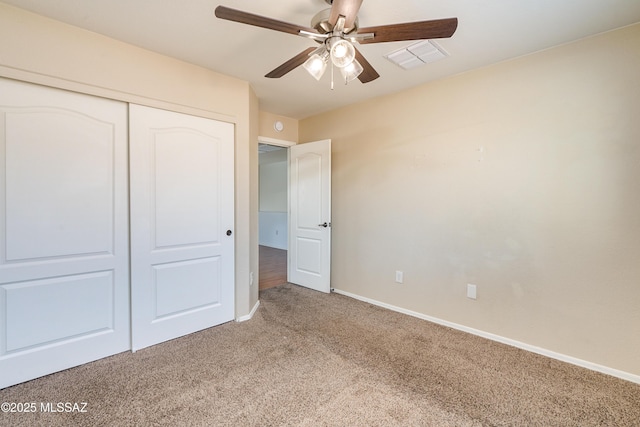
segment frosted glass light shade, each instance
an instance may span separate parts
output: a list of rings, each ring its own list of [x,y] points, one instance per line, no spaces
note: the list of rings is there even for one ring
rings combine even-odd
[[[347,40],[341,39],[331,45],[331,49],[330,54],[332,61],[334,65],[340,68],[346,67],[354,61],[355,55],[355,49],[353,45]]]
[[[326,69],[327,65],[327,60],[318,54],[314,54],[302,65],[316,80],[320,80]]]
[[[353,80],[359,76],[363,72],[363,68],[361,64],[357,60],[353,60],[352,63],[340,69],[342,75],[345,80],[345,84]]]

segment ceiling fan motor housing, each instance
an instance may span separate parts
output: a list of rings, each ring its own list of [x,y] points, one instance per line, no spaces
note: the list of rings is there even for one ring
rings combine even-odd
[[[329,19],[331,10],[330,8],[318,12],[312,19],[311,22],[311,27],[315,29],[322,34],[327,34],[333,31],[334,26],[329,23]],[[358,30],[359,25],[357,16],[354,21],[353,28],[349,29],[344,33],[351,33]],[[328,3],[333,0],[326,0]]]

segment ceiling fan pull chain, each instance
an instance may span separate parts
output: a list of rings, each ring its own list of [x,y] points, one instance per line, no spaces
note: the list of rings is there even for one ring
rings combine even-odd
[[[331,90],[334,90],[334,65],[335,64],[331,63]]]

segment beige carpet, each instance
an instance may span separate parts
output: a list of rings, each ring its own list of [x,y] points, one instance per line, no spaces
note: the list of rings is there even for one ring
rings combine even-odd
[[[118,355],[0,391],[0,402],[87,402],[86,413],[46,413],[12,414],[0,413],[0,426],[69,425],[272,426],[288,425],[299,426],[640,426],[640,386],[366,304],[340,295],[325,295],[288,284],[261,292],[261,307],[250,322],[227,324],[137,352]]]

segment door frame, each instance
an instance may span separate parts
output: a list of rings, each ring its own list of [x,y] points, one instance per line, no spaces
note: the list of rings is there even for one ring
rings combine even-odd
[[[287,226],[289,235],[287,241],[287,281],[291,281],[290,280],[291,252],[289,242],[291,238],[291,232],[290,228],[291,218],[291,153],[289,149],[294,146],[300,145],[299,143],[291,141],[272,138],[268,137],[260,136],[258,138],[258,144],[264,144],[282,147],[287,149]],[[256,215],[259,215],[259,203],[257,203]],[[330,285],[328,292],[333,292],[333,289]],[[260,261],[258,257],[258,271],[259,269]],[[259,162],[258,160],[256,167],[259,168]],[[258,287],[259,285],[259,275],[258,277]],[[259,171],[256,172],[259,176]]]
[[[260,136],[258,138],[258,143],[260,144],[264,144],[283,147],[287,148],[298,144],[297,142],[291,141],[272,138],[268,137]]]
[[[290,222],[290,183],[289,179],[290,167],[289,165],[290,161],[290,157],[289,148],[298,144],[297,142],[267,137],[263,136],[258,136],[258,145],[263,144],[281,147],[285,148],[287,151],[287,230]],[[290,262],[289,258],[288,241],[287,242],[287,281],[289,271],[288,267]],[[257,215],[259,215],[260,209],[259,202],[257,205]],[[258,169],[257,173],[259,177],[259,160],[256,166]],[[258,272],[259,270],[260,260],[258,256]],[[259,230],[256,239],[259,240]],[[258,277],[257,286],[259,286],[259,275]],[[258,181],[258,187],[257,191],[259,191],[259,178]],[[259,253],[259,248],[257,248],[257,249]]]

